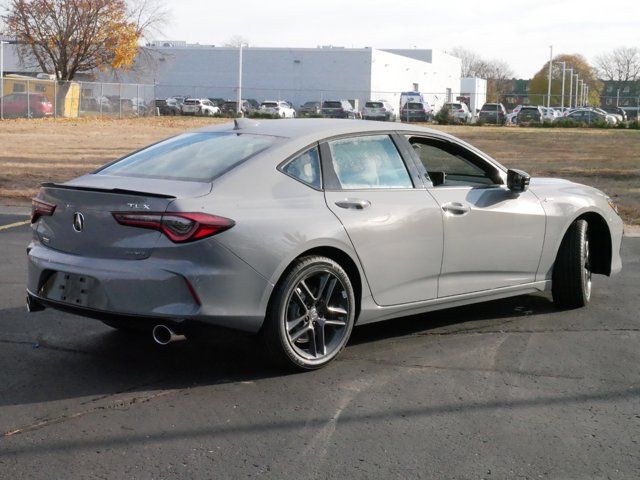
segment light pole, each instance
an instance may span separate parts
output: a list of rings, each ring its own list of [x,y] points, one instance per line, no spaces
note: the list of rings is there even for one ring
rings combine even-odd
[[[579,78],[579,74],[576,73],[575,76],[575,90],[576,88],[575,94],[574,105],[577,109],[578,105],[578,96]]]
[[[237,114],[241,117],[243,117],[242,104],[242,77],[243,55],[243,49],[244,43],[240,43],[239,48],[239,55],[238,74],[238,78],[237,101]]]
[[[573,79],[574,73],[573,75],[574,70],[573,68],[569,68],[566,70],[570,71],[570,77],[569,75],[570,84],[569,99],[569,103],[568,108],[570,109],[572,106],[572,95],[573,83]]]
[[[562,75],[561,100],[561,111],[563,112],[564,111],[564,107],[565,87],[565,77],[567,68],[566,67],[566,61],[562,61],[564,62],[558,62],[556,63],[561,63],[563,67]]]
[[[0,40],[0,120],[4,119],[4,44],[9,42],[7,42]]]
[[[552,45],[548,48],[550,48],[550,58],[549,62],[548,81],[548,90],[547,107],[550,107],[551,93],[552,68],[553,60],[553,47]]]

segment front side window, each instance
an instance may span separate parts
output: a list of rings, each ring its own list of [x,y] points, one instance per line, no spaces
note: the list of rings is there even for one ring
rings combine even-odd
[[[373,135],[337,140],[328,142],[332,158],[332,164],[339,183],[342,189],[368,189],[391,188],[414,188],[411,179],[403,161],[391,138],[387,135]]]
[[[315,147],[298,156],[285,165],[282,169],[283,172],[314,188],[321,189],[320,161],[319,156],[318,149]]]
[[[196,132],[183,134],[158,143],[133,154],[105,167],[96,173],[103,174],[147,178],[155,178],[207,182],[211,181],[245,160],[267,149],[277,141],[277,137],[262,135],[241,134],[222,132]]]
[[[452,143],[417,137],[410,137],[409,141],[431,179],[439,179],[439,186],[484,186],[502,183],[497,169],[462,147]]]

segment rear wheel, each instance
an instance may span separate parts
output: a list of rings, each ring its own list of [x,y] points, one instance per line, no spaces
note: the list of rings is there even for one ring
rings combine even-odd
[[[581,219],[574,222],[569,228],[563,239],[554,265],[552,283],[552,292],[554,303],[558,306],[564,308],[577,308],[585,306],[589,301],[591,296],[592,278],[588,230],[588,223]]]
[[[320,256],[310,256],[298,259],[277,287],[267,316],[262,334],[267,348],[279,363],[301,370],[310,370],[320,368],[334,359],[345,346],[350,336],[355,319],[355,300],[354,291],[350,280],[343,268],[333,260]]]

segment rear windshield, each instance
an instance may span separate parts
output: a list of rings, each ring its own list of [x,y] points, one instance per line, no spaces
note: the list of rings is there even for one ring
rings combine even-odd
[[[324,108],[341,108],[342,105],[341,102],[331,101],[325,101],[323,105]]]
[[[189,99],[184,102],[184,104],[189,105],[196,105],[200,103],[200,100],[193,99]]]
[[[459,103],[451,103],[449,104],[448,104],[450,108],[458,109],[462,109],[462,105]]]
[[[268,148],[277,141],[277,137],[223,132],[197,132],[183,134],[151,146],[122,159],[100,170],[97,174],[117,175],[130,177],[153,178],[206,182],[211,181],[250,157]]]
[[[486,104],[482,106],[482,111],[495,111],[500,110],[500,109],[499,105],[495,104]]]
[[[384,105],[380,102],[367,102],[365,105],[366,107],[371,108],[382,108],[383,106]]]
[[[276,102],[263,102],[261,105],[264,107],[277,107],[278,105],[278,103]]]
[[[407,104],[407,108],[410,110],[420,110],[424,109],[423,104],[421,103],[410,102]]]

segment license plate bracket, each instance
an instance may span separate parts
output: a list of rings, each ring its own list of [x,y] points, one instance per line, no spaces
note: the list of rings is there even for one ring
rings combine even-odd
[[[45,297],[50,300],[73,305],[85,307],[89,304],[90,296],[96,283],[94,278],[84,275],[62,272],[54,272],[49,278],[43,286],[42,291]]]

